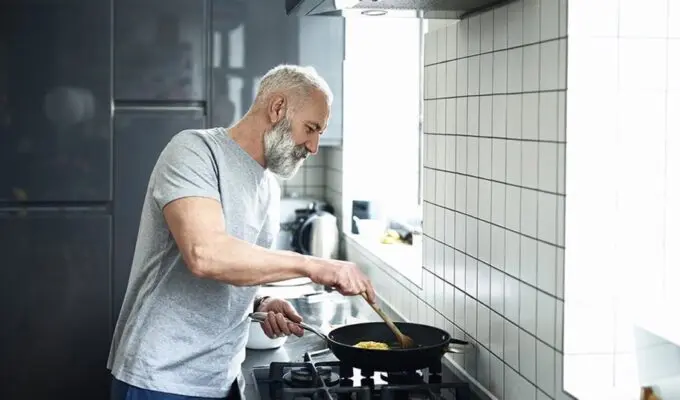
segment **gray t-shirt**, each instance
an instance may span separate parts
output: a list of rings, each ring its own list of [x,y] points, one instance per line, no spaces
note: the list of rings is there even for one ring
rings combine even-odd
[[[258,287],[238,287],[194,276],[187,268],[163,216],[162,208],[173,200],[190,196],[208,197],[219,201],[222,205],[227,233],[242,240],[269,248],[279,228],[279,208],[280,188],[273,174],[263,168],[220,128],[204,130],[187,130],[175,135],[161,154],[151,175],[142,211],[139,231],[126,294],[115,330],[107,366],[116,378],[137,387],[182,395],[205,397],[226,397],[231,385],[239,375],[244,358],[249,326],[248,315],[252,308]]]

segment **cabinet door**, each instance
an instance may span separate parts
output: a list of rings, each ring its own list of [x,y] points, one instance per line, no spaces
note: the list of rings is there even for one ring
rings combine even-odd
[[[109,374],[106,368],[110,339],[110,250],[111,216],[104,215],[61,212],[30,211],[21,215],[0,213],[0,232],[3,232],[0,249],[4,261],[0,265],[0,335],[0,358],[4,367],[0,369],[0,399],[8,400],[73,398],[74,393],[86,394],[89,399],[108,399]]]
[[[200,101],[205,100],[207,13],[206,0],[116,0],[114,26],[114,98],[118,100],[139,101]]]
[[[110,4],[108,0],[63,0],[59,1],[17,0],[0,1],[0,202],[17,201],[43,202],[78,201],[111,201],[110,165],[111,142],[110,127]]]
[[[114,322],[117,317],[124,297],[135,247],[142,208],[150,175],[160,153],[174,135],[185,129],[200,129],[204,127],[204,113],[202,109],[187,110],[159,111],[135,110],[117,111],[114,121],[115,147],[114,159],[115,169],[114,222],[114,250],[113,290]]]
[[[315,67],[320,75],[326,80],[334,96],[334,100],[331,109],[331,116],[327,131],[321,136],[320,146],[336,146],[342,143],[343,94],[342,89],[344,50],[344,17],[323,17],[299,17],[299,57],[301,65],[309,65]]]
[[[211,22],[212,30],[212,46],[211,85],[211,126],[230,126],[243,116],[251,105],[260,79],[270,69],[279,64],[286,63],[298,64],[298,25],[297,18],[287,16],[284,7],[272,7],[272,1],[232,1],[222,0],[212,2]]]

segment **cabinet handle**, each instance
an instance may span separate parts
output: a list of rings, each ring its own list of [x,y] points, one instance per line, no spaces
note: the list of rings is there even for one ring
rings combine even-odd
[[[217,69],[221,67],[222,59],[222,33],[217,31],[213,32],[213,62],[212,64],[213,68]]]

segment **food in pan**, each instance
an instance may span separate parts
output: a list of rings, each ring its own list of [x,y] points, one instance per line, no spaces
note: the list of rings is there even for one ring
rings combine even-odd
[[[370,341],[361,341],[353,346],[359,348],[363,349],[380,350],[389,350],[390,348],[388,344],[380,342]]]

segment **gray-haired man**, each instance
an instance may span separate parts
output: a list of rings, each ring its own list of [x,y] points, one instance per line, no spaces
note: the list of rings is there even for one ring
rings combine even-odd
[[[238,398],[240,373],[249,327],[247,316],[253,309],[270,313],[263,328],[269,336],[303,334],[298,326],[285,322],[284,317],[297,322],[300,318],[288,302],[277,299],[255,299],[258,285],[298,277],[308,277],[317,283],[336,287],[342,294],[353,295],[365,292],[372,302],[376,296],[370,282],[353,263],[315,258],[294,253],[269,249],[279,228],[279,206],[280,190],[275,175],[285,179],[292,177],[306,158],[318,150],[319,138],[328,124],[332,94],[326,83],[313,69],[294,66],[277,66],[263,77],[255,101],[246,115],[232,127],[184,131],[175,136],[161,154],[151,175],[145,199],[128,287],[113,339],[108,365],[113,374],[112,400],[170,400],[212,398]]]

